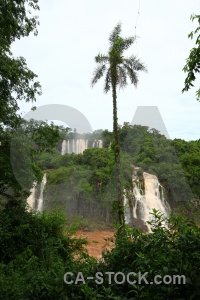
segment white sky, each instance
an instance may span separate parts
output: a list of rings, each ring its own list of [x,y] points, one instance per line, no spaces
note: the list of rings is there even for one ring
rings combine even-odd
[[[125,121],[131,123],[136,110],[138,106],[157,106],[160,112],[170,137],[171,138],[181,138],[187,140],[200,139],[199,129],[200,103],[196,101],[195,92],[200,84],[198,76],[196,86],[189,92],[182,94],[186,74],[182,71],[190,49],[194,46],[195,40],[189,40],[187,35],[199,25],[189,19],[191,14],[199,14],[199,8],[200,4],[198,0],[100,0],[76,0],[72,1],[66,0],[41,0],[39,16],[40,24],[38,37],[32,35],[17,42],[12,47],[14,56],[25,56],[29,68],[36,73],[42,86],[43,94],[38,98],[36,106],[51,104],[65,104],[75,108],[85,115],[94,130],[99,129],[107,129],[112,130],[112,93],[104,94],[103,89],[103,78],[92,89],[90,84],[95,66],[94,57],[99,53],[107,53],[108,47],[108,37],[118,22],[122,21],[122,37],[135,36],[135,28],[137,24],[136,33],[140,38],[124,55],[128,56],[135,54],[147,65],[148,73],[139,73],[139,82],[137,90],[130,83],[124,91],[118,92],[118,118],[121,125]],[[20,103],[22,116],[30,110],[32,104]]]

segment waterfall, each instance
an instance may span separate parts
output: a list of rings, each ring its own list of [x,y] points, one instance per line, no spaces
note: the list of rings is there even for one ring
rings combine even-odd
[[[40,211],[40,213],[43,209],[43,194],[45,186],[47,182],[46,175],[46,173],[45,173],[42,180],[40,187],[40,193],[37,205],[36,211]]]
[[[44,203],[43,199],[44,189],[47,182],[46,173],[43,176],[43,178],[41,184],[39,185],[39,189],[38,191],[37,184],[35,181],[33,184],[33,186],[30,191],[31,193],[29,197],[27,199],[27,203],[29,207],[29,209],[31,209],[35,211],[43,211],[43,201]],[[39,190],[39,196],[38,198],[37,196]]]
[[[144,214],[143,216],[144,220],[148,220],[149,216],[149,214],[152,210],[154,208],[162,213],[166,216],[168,215],[169,211],[169,206],[165,200],[164,195],[163,189],[164,189],[160,183],[159,182],[156,176],[151,174],[145,173],[143,173],[144,180],[145,184],[145,199]]]
[[[62,144],[61,153],[62,155],[68,152],[68,145],[66,140],[63,140]]]
[[[88,149],[88,140],[82,139],[71,139],[69,140],[63,140],[61,148],[61,154],[63,155],[67,153],[69,154],[73,153],[77,154],[81,154],[85,151],[84,150]],[[101,140],[94,140],[92,143],[92,148],[103,148],[103,141]]]
[[[92,148],[103,148],[103,141],[101,140],[95,140],[92,145]]]
[[[103,141],[102,140],[98,140],[98,148],[103,148]]]
[[[75,140],[73,138],[72,143],[72,153],[76,153],[75,150]]]
[[[69,139],[67,142],[67,152],[63,153],[65,154],[66,153],[70,153],[70,148]]]
[[[31,193],[30,195],[27,199],[27,203],[29,208],[35,210],[35,204],[36,194],[36,190],[37,182],[35,182],[34,181],[33,186],[30,191]]]
[[[83,139],[73,139],[69,140],[63,140],[62,145],[61,154],[63,155],[67,153],[70,154],[74,153],[77,154],[82,154],[84,150],[88,148],[87,145],[88,145],[88,141]]]
[[[132,189],[129,191],[125,191],[124,201],[125,211],[125,220],[126,224],[134,225],[138,225],[143,228],[145,227],[145,231],[150,231],[149,224],[148,226],[146,222],[152,219],[151,213],[153,209],[159,210],[164,216],[168,216],[170,209],[169,205],[166,200],[164,196],[164,189],[160,183],[159,184],[158,178],[154,175],[144,172],[142,181],[138,178],[135,171],[132,177]]]

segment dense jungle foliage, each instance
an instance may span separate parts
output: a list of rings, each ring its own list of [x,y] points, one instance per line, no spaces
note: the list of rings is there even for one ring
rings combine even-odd
[[[112,133],[107,130],[99,130],[85,136],[84,137],[75,132],[68,130],[68,133],[63,133],[62,138],[69,139],[77,139],[81,138],[88,139],[88,145],[92,148],[92,141],[102,139],[104,148],[93,148],[87,149],[81,154],[67,154],[61,155],[61,143],[50,153],[42,153],[36,156],[36,163],[41,169],[47,173],[47,179],[48,183],[45,192],[45,209],[49,210],[55,207],[64,207],[70,221],[72,215],[78,215],[85,219],[104,221],[108,226],[112,221],[111,210],[111,204],[115,197],[112,177],[114,166],[114,156],[112,146]],[[145,126],[125,124],[119,128],[119,138],[121,150],[121,179],[123,183],[123,188],[129,189],[132,185],[132,175],[134,166],[140,167],[138,174],[142,181],[142,173],[147,172],[156,175],[165,189],[165,195],[172,209],[175,210],[185,207],[185,212],[198,218],[197,207],[199,206],[200,190],[199,184],[200,180],[200,140],[187,142],[179,139],[170,140],[156,130]]]
[[[147,300],[152,299],[156,300],[167,299],[198,300],[200,296],[199,274],[200,266],[200,257],[199,253],[200,243],[200,229],[190,220],[184,217],[172,216],[167,220],[168,228],[161,225],[163,219],[159,212],[153,211],[154,218],[151,224],[152,234],[144,234],[136,228],[127,228],[122,236],[116,240],[115,247],[111,252],[107,251],[103,253],[103,258],[98,260],[88,256],[82,247],[87,241],[73,238],[73,228],[65,228],[65,216],[55,212],[48,214],[44,212],[36,214],[27,211],[23,205],[17,205],[0,211],[0,238],[1,242],[0,253],[0,300],[39,300],[56,299],[65,300],[70,299],[95,300],[100,299],[125,300],[129,299],[134,300],[142,299]]]

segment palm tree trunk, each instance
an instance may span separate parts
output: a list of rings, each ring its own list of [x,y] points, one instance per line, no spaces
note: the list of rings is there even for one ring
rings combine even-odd
[[[124,217],[123,198],[122,187],[120,177],[120,151],[118,137],[118,126],[117,107],[117,103],[116,84],[116,79],[115,72],[112,73],[114,73],[112,76],[112,87],[113,107],[113,126],[114,140],[114,144],[115,164],[115,176],[117,192],[118,212],[118,220],[120,225],[124,225]]]

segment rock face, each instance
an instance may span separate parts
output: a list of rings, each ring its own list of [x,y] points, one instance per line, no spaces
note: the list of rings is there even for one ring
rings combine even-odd
[[[153,209],[159,210],[163,215],[168,216],[170,211],[170,207],[166,200],[163,186],[159,183],[158,178],[154,175],[144,172],[142,178],[137,175],[138,168],[134,167],[132,178],[132,187],[128,190],[124,190],[125,221],[128,226],[140,228],[144,232],[150,232],[150,228],[147,222],[152,219],[151,213]],[[31,190],[31,195],[28,197],[27,202],[29,208],[35,211],[43,211],[44,205],[44,191],[47,181],[46,174],[44,174],[42,182],[38,185],[35,181]],[[80,202],[78,207],[80,210]],[[78,144],[81,145],[81,143]]]
[[[132,186],[131,190],[125,192],[124,200],[125,212],[125,221],[128,225],[141,228],[145,232],[150,231],[149,225],[146,222],[151,220],[152,218],[150,214],[153,209],[159,210],[163,215],[168,216],[170,209],[169,205],[166,200],[164,193],[164,189],[160,183],[159,184],[158,178],[154,175],[147,173],[143,172],[143,179],[141,180],[137,175],[137,168],[135,168],[132,178]]]
[[[69,140],[63,140],[62,145],[61,154],[63,155],[67,153],[69,154],[73,153],[78,154],[82,154],[84,150],[91,148],[103,148],[103,141],[101,140],[94,140],[89,148],[89,141],[86,139],[71,139]]]
[[[140,219],[133,218],[133,220],[131,224],[128,225],[132,225],[130,226],[138,228],[140,229],[145,233],[149,232],[149,227],[148,227],[146,222],[144,220]]]

